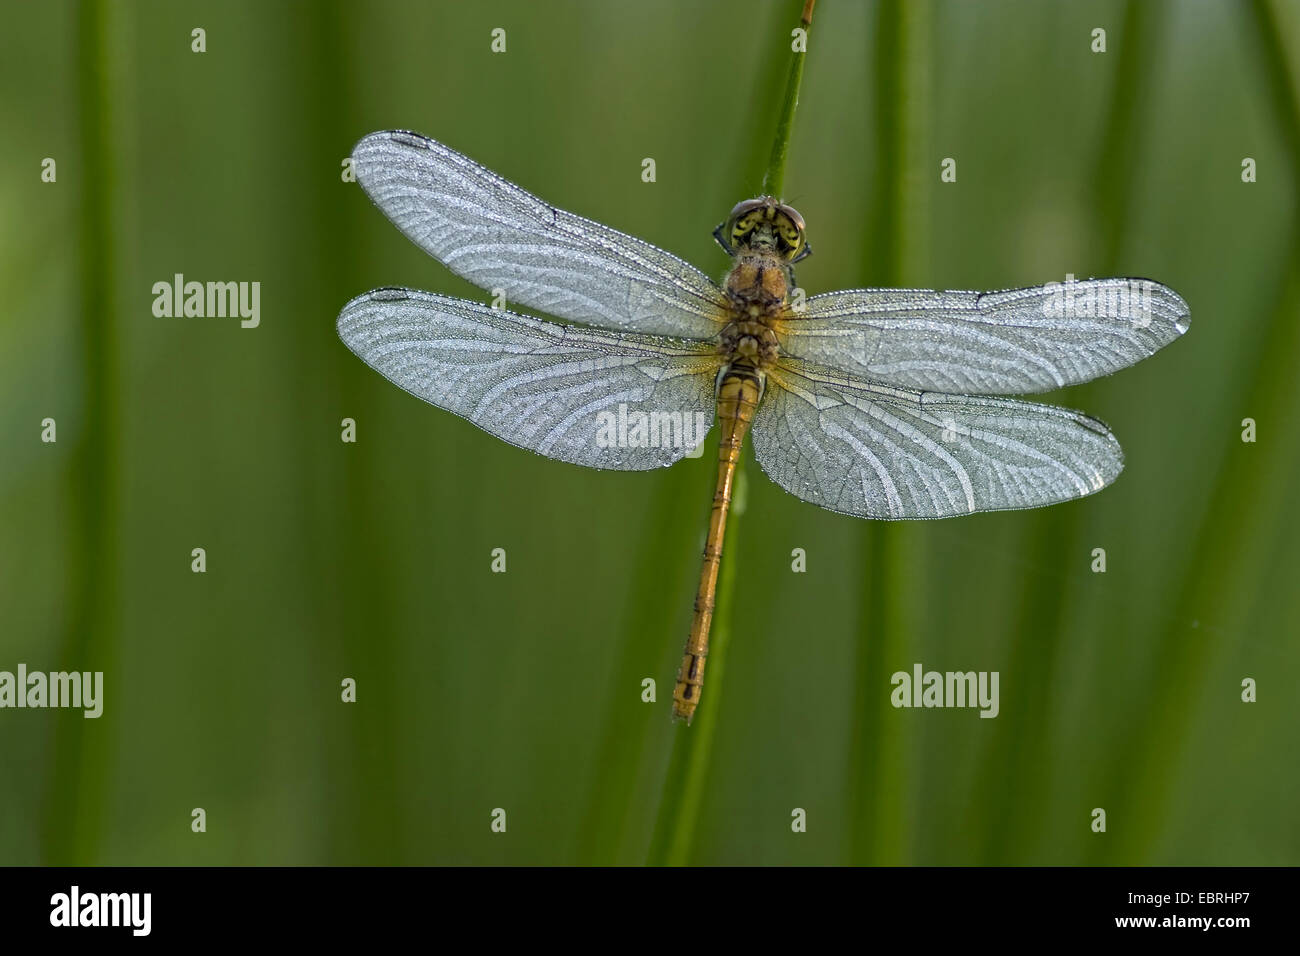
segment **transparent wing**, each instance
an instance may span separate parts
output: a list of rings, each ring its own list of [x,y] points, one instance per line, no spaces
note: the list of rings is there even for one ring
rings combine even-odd
[[[710,279],[694,267],[661,249],[605,226],[555,208],[448,147],[414,133],[387,130],[364,137],[352,151],[357,179],[371,199],[406,236],[457,274],[487,290],[503,289],[508,301],[550,313],[559,318],[607,328],[693,338],[710,338],[721,330],[722,293]]]
[[[350,301],[339,315],[338,332],[346,345],[376,371],[415,396],[462,417],[503,440],[554,459],[594,468],[633,471],[670,465],[698,447],[712,423],[717,357],[698,343],[567,327],[453,298],[406,289],[378,289]]]
[[[1040,392],[1086,381],[1116,371],[1149,356],[1185,332],[1189,324],[1189,307],[1173,290],[1147,279],[1114,278],[1067,282],[1009,291],[852,290],[811,297],[804,312],[781,321],[776,328],[782,349],[788,355],[902,388],[973,394],[1016,394]]]
[[[830,371],[792,362],[768,371],[766,390],[751,428],[756,455],[767,476],[796,496],[836,512],[870,518],[938,518],[976,512],[1037,507],[1089,495],[1113,481],[1123,467],[1121,447],[1104,423],[1071,410],[1008,399],[971,397],[907,391],[845,378]]]

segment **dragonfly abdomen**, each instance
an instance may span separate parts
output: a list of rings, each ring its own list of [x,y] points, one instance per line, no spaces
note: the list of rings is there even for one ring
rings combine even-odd
[[[694,606],[692,624],[674,691],[673,717],[690,721],[698,704],[702,686],[726,524],[732,498],[734,478],[742,447],[764,389],[764,373],[751,362],[739,361],[728,366],[722,375],[717,389],[717,413],[720,429],[717,479],[703,555],[700,579]]]

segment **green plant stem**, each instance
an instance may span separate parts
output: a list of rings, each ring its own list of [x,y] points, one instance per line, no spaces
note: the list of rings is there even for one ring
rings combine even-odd
[[[780,198],[784,188],[785,171],[789,144],[802,81],[806,53],[792,51],[788,77],[783,101],[767,169],[763,183],[763,194]],[[815,0],[808,0],[803,9],[800,19],[800,28],[805,32],[805,41],[810,34],[812,10]]]
[[[653,865],[683,866],[690,863],[697,823],[710,765],[710,755],[721,709],[725,658],[732,631],[731,621],[737,573],[737,561],[724,559],[720,573],[710,645],[707,690],[692,726],[678,731],[665,785],[664,797],[652,842],[649,862]],[[735,518],[742,509],[733,507],[733,514],[728,526],[727,545],[734,553],[738,538]],[[737,466],[735,500],[744,501],[743,475]]]
[[[737,548],[745,491],[744,457],[736,464],[734,501],[728,523],[711,634],[706,687],[693,727],[678,727],[647,862],[653,865],[685,865],[690,862],[722,697],[725,657],[732,630],[733,596],[737,574]],[[792,49],[789,73],[768,167],[763,180],[765,194],[778,195],[783,188],[786,161],[806,53]],[[803,2],[798,26],[810,31],[813,0]]]
[[[112,58],[121,38],[112,35],[114,15],[109,2],[88,0],[80,6],[76,33],[80,174],[81,205],[79,238],[80,280],[82,285],[80,336],[83,394],[78,441],[69,466],[69,496],[72,528],[69,563],[69,613],[60,651],[61,670],[105,672],[112,683],[117,635],[117,570],[115,516],[118,483],[117,448],[121,438],[119,397],[113,199],[117,172],[113,148]],[[54,731],[45,824],[47,861],[54,865],[95,864],[101,845],[109,759],[107,748],[115,724],[111,709],[100,720],[59,720]]]

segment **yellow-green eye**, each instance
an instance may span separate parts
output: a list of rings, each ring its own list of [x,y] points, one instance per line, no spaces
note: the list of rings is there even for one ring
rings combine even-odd
[[[734,240],[738,240],[754,230],[754,214],[748,214],[737,219],[732,230],[732,235]]]
[[[768,196],[739,202],[733,209],[727,221],[714,232],[726,252],[734,254],[736,249],[751,247],[766,249],[790,261],[802,260],[809,252],[804,236],[804,221],[796,210]],[[724,228],[727,239],[723,241]]]

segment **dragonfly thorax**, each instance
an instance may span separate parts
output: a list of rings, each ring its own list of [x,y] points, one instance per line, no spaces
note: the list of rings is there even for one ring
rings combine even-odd
[[[729,362],[739,362],[760,369],[764,368],[774,363],[779,355],[779,346],[775,332],[764,322],[740,318],[731,322],[721,332],[721,347]]]
[[[725,281],[725,291],[737,317],[756,321],[775,317],[785,309],[792,286],[792,279],[790,265],[778,256],[759,252],[737,254],[735,262]]]

